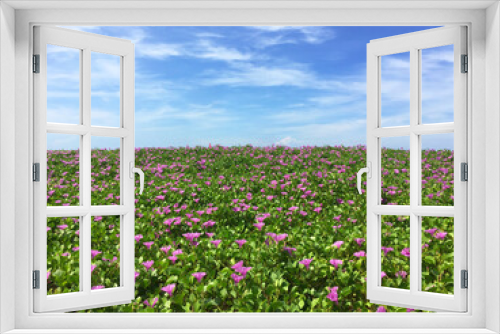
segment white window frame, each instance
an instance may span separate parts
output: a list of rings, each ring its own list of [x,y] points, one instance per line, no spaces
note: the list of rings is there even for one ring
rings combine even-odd
[[[500,283],[499,238],[500,200],[500,143],[498,110],[500,106],[500,14],[497,1],[443,1],[423,2],[418,6],[415,1],[397,1],[398,9],[390,9],[394,2],[382,1],[359,2],[355,1],[318,2],[314,1],[274,2],[251,4],[240,1],[232,5],[215,1],[200,3],[181,4],[185,9],[175,8],[151,9],[152,6],[175,7],[175,2],[124,2],[145,10],[129,9],[102,10],[102,6],[119,6],[111,1],[46,2],[42,0],[35,2],[10,1],[0,4],[0,62],[1,76],[0,129],[0,210],[0,255],[1,275],[0,330],[15,333],[40,333],[44,329],[51,332],[72,333],[79,329],[88,329],[87,333],[121,332],[138,333],[154,329],[172,333],[186,327],[196,332],[229,333],[255,331],[298,333],[317,332],[340,332],[341,328],[352,333],[408,333],[418,327],[420,332],[445,333],[500,333]],[[470,64],[468,103],[469,166],[468,255],[469,281],[467,313],[406,314],[368,314],[364,313],[316,314],[209,314],[34,314],[31,284],[33,229],[31,166],[33,122],[31,61],[33,25],[277,25],[411,25],[409,26],[463,24],[468,26]],[[3,185],[15,186],[15,200],[8,198],[11,191]],[[38,9],[13,10],[8,5]],[[5,142],[15,136],[15,144]],[[8,162],[15,158],[15,166]],[[15,178],[7,174],[15,171]],[[8,211],[13,203],[15,211]],[[488,267],[484,259],[488,253]],[[15,29],[15,45],[12,37]],[[15,14],[15,24],[11,17]],[[15,63],[15,73],[11,68]]]

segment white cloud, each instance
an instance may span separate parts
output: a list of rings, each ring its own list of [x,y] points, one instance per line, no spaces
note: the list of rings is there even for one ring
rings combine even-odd
[[[226,61],[244,61],[252,59],[252,55],[250,54],[243,53],[233,48],[229,48],[222,46],[214,45],[211,41],[207,40],[201,40],[190,48],[185,54],[192,57]]]
[[[152,58],[157,59],[165,59],[172,56],[181,56],[184,52],[181,46],[175,44],[155,43],[157,44],[151,43],[140,43],[136,48],[136,53],[138,57]]]
[[[288,146],[296,141],[295,139],[289,136],[286,137],[282,139],[277,142],[276,141],[276,145],[281,146]]]
[[[311,44],[320,44],[328,40],[335,38],[335,34],[329,27],[309,26],[253,26],[249,28],[261,31],[268,34],[270,33],[274,34],[274,37],[264,37],[264,40],[260,44],[261,47],[271,46],[279,44],[305,42]],[[294,39],[289,36],[289,32],[299,32],[302,36],[298,39]],[[259,36],[259,40],[263,37]]]

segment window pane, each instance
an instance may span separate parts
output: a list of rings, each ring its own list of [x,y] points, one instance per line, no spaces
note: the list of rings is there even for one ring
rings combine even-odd
[[[454,49],[452,45],[438,47],[421,50],[421,67],[422,71],[421,92],[421,97],[422,123],[431,123],[454,122]]]
[[[448,134],[421,135],[422,159],[422,205],[447,206],[454,206],[454,152],[453,147],[454,133],[446,133]]]
[[[454,294],[454,219],[451,217],[422,217],[422,291],[432,292],[446,294]]]
[[[47,44],[47,122],[76,124],[80,124],[80,64],[81,50]]]
[[[79,221],[79,217],[67,217],[61,218],[47,218],[47,294],[50,295],[74,292],[78,292],[80,289],[79,278],[79,259],[80,255],[79,248],[79,232],[80,226]]]
[[[381,178],[382,182],[381,193],[381,204],[394,205],[410,205],[410,154],[409,147],[410,141],[409,137],[390,137],[381,139]]]
[[[79,182],[80,174],[79,161],[80,153],[79,149],[80,143],[80,136],[76,135],[58,134],[49,133],[47,136],[47,206],[78,206],[80,203]]]
[[[93,216],[91,223],[91,250],[92,290],[97,290],[105,288],[120,287],[120,216]]]
[[[94,126],[99,126],[120,127],[120,92],[121,56],[111,55],[96,52],[92,52],[91,57],[91,124]]]
[[[91,170],[92,189],[91,200],[91,205],[113,205],[120,204],[120,148],[121,138],[97,137],[93,136],[91,140],[92,141]]]
[[[410,220],[409,216],[381,216],[381,271],[382,286],[404,289],[410,289]]]
[[[381,56],[381,127],[401,126],[410,125],[410,52]]]

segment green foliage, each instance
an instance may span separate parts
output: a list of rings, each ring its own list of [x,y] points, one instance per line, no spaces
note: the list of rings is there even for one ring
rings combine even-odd
[[[135,244],[136,298],[129,304],[90,310],[86,312],[375,312],[379,306],[366,301],[366,241],[366,196],[358,194],[356,188],[356,172],[365,165],[366,148],[337,146],[292,148],[280,147],[217,147],[211,148],[152,148],[136,149],[136,165],[145,172],[146,184],[142,195],[136,194]],[[47,240],[49,294],[78,291],[79,267],[78,234],[81,222],[70,218],[49,218]],[[430,246],[423,249],[423,288],[428,291],[453,294],[453,218],[425,217],[422,222],[422,239]],[[93,257],[92,286],[107,288],[119,286],[119,245],[120,217],[91,217],[92,249],[100,252]],[[409,289],[409,258],[401,252],[409,246],[409,219],[384,216],[382,220],[382,246],[394,248],[385,255],[381,250],[383,270],[387,276],[382,279],[383,285]],[[53,151],[49,153],[48,205],[78,204],[79,187],[77,170],[79,156],[77,151]],[[119,155],[116,150],[92,150],[92,205],[119,204]],[[442,165],[453,160],[453,151],[425,151],[423,198],[430,199],[432,205],[453,205],[453,187],[445,188],[453,178],[453,165]],[[383,203],[410,204],[404,195],[409,189],[409,152],[404,150],[383,149]],[[231,267],[240,261],[252,268],[237,285],[231,275],[237,272]],[[205,233],[191,243],[183,234],[193,232]],[[265,233],[287,234],[286,238],[277,243]],[[262,230],[254,226],[258,218],[267,213]],[[160,289],[170,284],[176,284],[171,296]],[[338,287],[337,302],[333,301],[328,288]],[[191,275],[196,272],[206,272],[200,283]],[[173,251],[182,249],[175,262],[170,259]],[[298,261],[312,259],[309,270]],[[331,259],[343,260],[337,269],[330,263]],[[248,241],[240,248],[234,241],[241,239]],[[407,311],[402,308],[386,307],[387,311]],[[436,237],[439,232],[448,232],[442,239]],[[344,241],[340,248],[332,245],[337,241]],[[423,230],[437,228],[431,235]],[[213,226],[203,227],[209,221],[216,222]],[[212,240],[222,240],[217,248]],[[166,253],[162,247],[172,246]],[[64,229],[57,228],[63,224],[69,225]],[[153,260],[149,268],[144,264]],[[287,251],[284,246],[296,249]]]

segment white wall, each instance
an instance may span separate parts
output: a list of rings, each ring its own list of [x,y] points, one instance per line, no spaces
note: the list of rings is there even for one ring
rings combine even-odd
[[[15,54],[15,11],[9,6],[4,3],[0,3],[0,105],[0,252],[2,260],[0,264],[0,333],[14,328],[14,304],[15,300],[14,261],[14,256],[5,256],[4,254],[14,254],[14,214],[15,210],[14,200],[15,180],[14,176],[15,158],[14,142],[15,114],[14,102],[15,88],[14,84]]]
[[[500,130],[500,65],[499,61],[500,51],[500,7],[497,3],[487,8],[486,19],[486,66],[487,70],[486,83],[486,143],[485,147],[486,159],[485,171],[488,181],[485,188],[486,194],[486,214],[491,223],[487,224],[486,235],[486,244],[491,253],[486,255],[486,277],[500,277],[500,246],[498,242],[500,233],[500,175],[499,171],[500,161]],[[500,333],[500,286],[486,279],[486,328]]]

